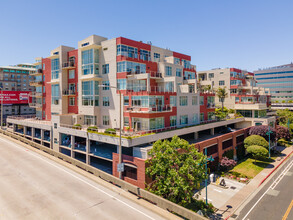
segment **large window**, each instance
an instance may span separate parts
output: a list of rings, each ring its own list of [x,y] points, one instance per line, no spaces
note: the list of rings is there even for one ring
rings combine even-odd
[[[181,77],[182,75],[182,69],[178,68],[176,68],[176,75],[177,77]]]
[[[184,72],[184,79],[186,80],[191,79],[195,79],[196,77],[196,76],[195,72],[185,71]]]
[[[84,75],[95,74],[99,74],[99,51],[96,49],[92,49],[88,50],[82,51],[82,74]]]
[[[69,106],[75,106],[75,97],[70,97],[69,100]]]
[[[174,82],[166,82],[165,85],[165,92],[174,92]]]
[[[182,61],[185,69],[186,68],[191,69],[191,62],[187,60],[182,59]]]
[[[103,125],[110,125],[109,116],[103,116]]]
[[[180,65],[180,59],[175,57],[174,58],[174,64]]]
[[[208,96],[207,99],[207,107],[210,108],[214,108],[215,106],[215,97],[213,96]]]
[[[125,106],[129,106],[129,96],[124,96],[124,104]]]
[[[231,80],[230,84],[233,85],[241,85],[242,83],[242,81],[240,80]]]
[[[198,104],[197,97],[198,96],[192,96],[192,105],[197,105]]]
[[[158,118],[151,118],[150,121],[150,130],[159,129],[164,128],[164,117],[160,117]]]
[[[123,62],[117,62],[117,71],[118,73],[123,72],[131,72],[136,74],[145,73],[146,71],[146,64],[139,63],[126,61],[121,61]]]
[[[170,106],[176,106],[177,105],[177,101],[176,98],[178,97],[174,96],[170,96]]]
[[[204,105],[204,96],[200,96],[200,105]]]
[[[103,106],[110,106],[110,104],[109,97],[103,97]]]
[[[188,115],[181,115],[180,118],[180,125],[187,125],[188,123]]]
[[[55,59],[52,59],[51,64],[51,73],[52,79],[59,79],[59,75],[60,65],[59,58]]]
[[[251,118],[252,116],[252,110],[237,110],[236,112],[242,115],[242,116]]]
[[[177,124],[177,117],[175,116],[170,116],[170,126],[176,126]]]
[[[75,70],[69,70],[69,79],[74,79],[75,77]]]
[[[214,120],[215,119],[214,115],[216,114],[213,112],[208,112],[208,120]]]
[[[121,55],[124,56],[132,58],[137,58],[138,56],[138,49],[136,48],[124,45],[117,45],[117,56]]]
[[[224,80],[220,80],[219,82],[219,86],[225,85],[225,81]]]
[[[86,115],[84,115],[84,123],[87,125],[96,125],[96,116]]]
[[[205,121],[204,117],[204,113],[200,113],[200,120],[201,122]]]
[[[120,90],[126,90],[127,86],[126,79],[117,79],[117,89]]]
[[[52,93],[52,104],[54,105],[58,105],[59,103],[59,84],[55,84],[57,85],[52,85],[52,89],[51,87],[52,91],[51,91]]]
[[[103,84],[102,90],[109,90],[110,89],[109,85],[109,81],[102,81],[102,86]]]
[[[196,113],[194,113],[192,118],[192,122],[193,124],[197,124],[198,122],[198,114]]]
[[[109,72],[109,64],[104,64],[102,67],[102,73],[104,74],[108,74]]]
[[[164,75],[168,76],[172,76],[172,67],[168,66],[165,67],[165,72],[166,74]]]
[[[180,96],[179,101],[180,102],[180,106],[187,106],[188,104],[188,97],[186,96]]]
[[[146,81],[147,80],[135,80],[131,81],[128,81],[127,86],[127,90],[131,90],[135,92],[145,91],[147,90]]]
[[[158,53],[154,53],[154,62],[160,62],[160,54]]]
[[[82,83],[82,105],[87,106],[99,106],[99,83],[96,81],[85,81],[83,82]]]
[[[150,61],[151,60],[150,51],[145,50],[141,49],[140,50],[140,58],[141,60]]]

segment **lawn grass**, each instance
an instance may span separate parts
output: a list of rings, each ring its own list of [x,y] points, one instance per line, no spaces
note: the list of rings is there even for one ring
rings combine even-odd
[[[230,173],[235,172],[239,173],[246,176],[251,179],[252,178],[253,178],[260,172],[276,159],[276,157],[271,157],[271,159],[260,160],[256,160],[251,158],[247,158],[242,161],[231,170]]]

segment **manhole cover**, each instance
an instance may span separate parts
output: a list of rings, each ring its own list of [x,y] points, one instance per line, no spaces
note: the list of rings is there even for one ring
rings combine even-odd
[[[234,190],[237,188],[234,186],[229,187]]]
[[[234,214],[230,217],[232,218],[236,218],[237,216],[238,215]]]

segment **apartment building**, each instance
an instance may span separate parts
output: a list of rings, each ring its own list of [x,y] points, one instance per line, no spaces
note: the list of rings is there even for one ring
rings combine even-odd
[[[293,79],[292,81],[293,75],[293,63],[289,64],[261,69],[254,71],[255,80],[257,81],[257,86],[270,89],[272,104],[272,108],[276,109],[281,108],[288,108],[293,109]]]
[[[35,108],[30,108],[29,103],[29,93],[34,90],[34,87],[30,86],[29,83],[34,80],[32,74],[35,70],[34,65],[30,64],[19,64],[14,66],[0,66],[0,88],[3,88],[3,95],[1,92],[1,97],[3,97],[3,117],[5,122],[7,116],[12,115],[30,115],[35,114]]]
[[[270,108],[271,103],[269,89],[264,88],[256,86],[256,81],[253,73],[235,68],[227,68],[223,69],[214,69],[206,71],[198,71],[199,86],[201,90],[205,90],[207,88],[212,90],[216,90],[220,87],[225,87],[228,94],[224,101],[224,106],[230,109],[234,109],[238,113],[247,118],[248,121],[244,122],[248,125],[246,126],[251,126],[263,124],[267,124],[271,122],[275,122],[273,118],[267,117],[267,112]],[[215,102],[217,106],[221,106],[221,101],[217,96]]]

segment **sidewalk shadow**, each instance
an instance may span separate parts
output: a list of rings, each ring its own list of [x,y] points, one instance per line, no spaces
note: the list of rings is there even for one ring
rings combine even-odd
[[[253,164],[255,164],[257,166],[265,168],[272,168],[276,167],[272,164],[268,164],[267,162],[263,162],[257,161],[258,162],[253,162]]]

